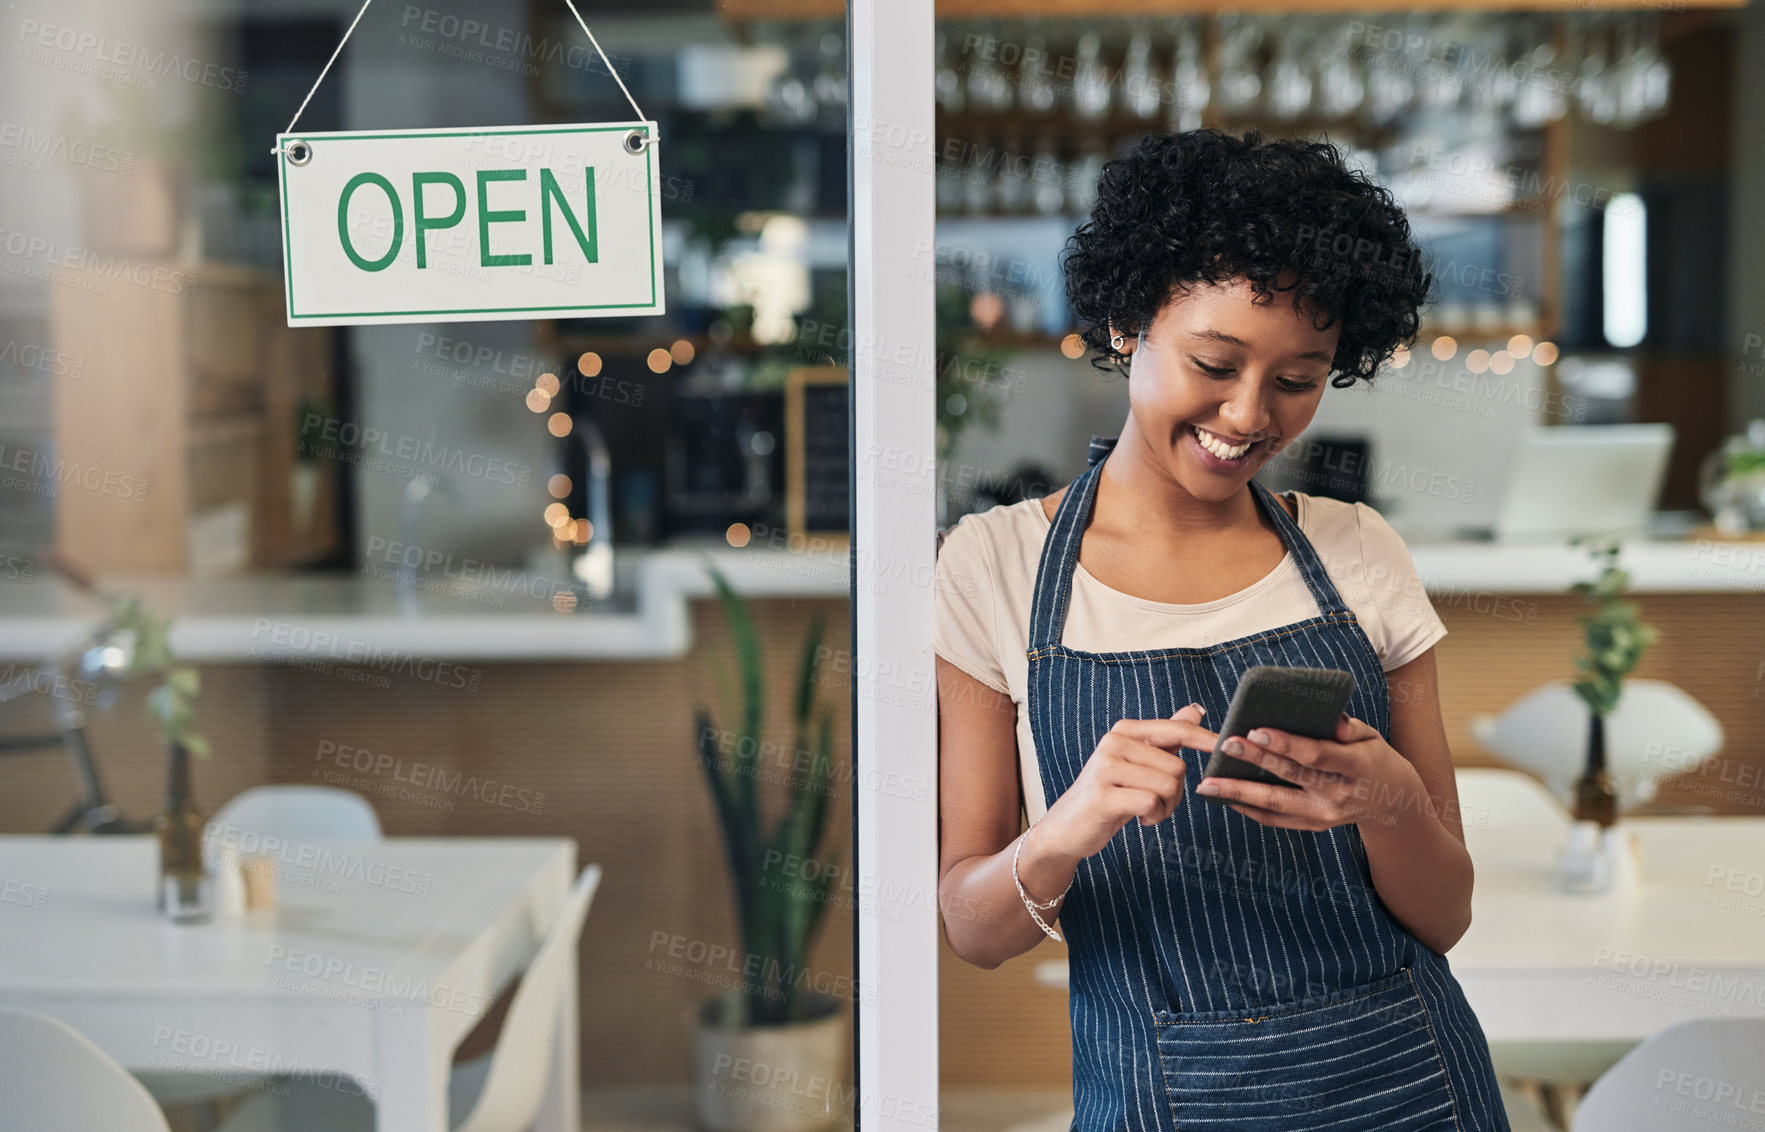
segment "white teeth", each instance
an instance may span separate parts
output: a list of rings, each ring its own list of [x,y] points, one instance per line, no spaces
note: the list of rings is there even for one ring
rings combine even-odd
[[[1191,424],[1190,429],[1204,448],[1225,461],[1239,459],[1253,444],[1247,443],[1235,446],[1230,446]]]

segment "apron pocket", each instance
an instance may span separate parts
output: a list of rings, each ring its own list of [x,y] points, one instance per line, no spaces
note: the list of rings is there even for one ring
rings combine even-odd
[[[1406,967],[1394,974],[1360,985],[1288,1003],[1242,1011],[1154,1012],[1156,1038],[1168,1101],[1178,1132],[1230,1132],[1234,1130],[1373,1129],[1407,1132],[1459,1129],[1458,1115],[1427,1013]]]

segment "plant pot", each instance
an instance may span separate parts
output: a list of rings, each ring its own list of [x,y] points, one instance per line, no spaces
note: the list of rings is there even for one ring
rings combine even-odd
[[[843,1072],[847,1042],[847,1022],[839,998],[804,990],[805,1019],[783,1025],[751,1026],[743,1024],[743,988],[737,986],[699,1005],[695,1038],[697,1126],[705,1132],[815,1132],[844,1122],[846,1111]]]

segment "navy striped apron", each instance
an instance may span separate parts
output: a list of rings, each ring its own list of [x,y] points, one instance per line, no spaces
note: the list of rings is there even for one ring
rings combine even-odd
[[[1098,853],[1081,861],[1058,918],[1069,947],[1075,1132],[1339,1129],[1420,1130],[1508,1129],[1484,1034],[1445,960],[1391,917],[1376,896],[1362,839],[1352,823],[1319,833],[1272,828],[1189,795],[1170,817],[1148,828],[1131,819]],[[1066,648],[1060,640],[1080,544],[1111,438],[1092,437],[1086,470],[1066,490],[1039,559],[1030,629],[1028,708],[1045,796],[1051,804],[1071,785],[1101,737],[1120,719],[1165,719],[1190,702],[1201,702],[1209,720],[1222,720],[1240,674],[1255,664],[1342,668],[1356,677],[1349,712],[1389,736],[1389,695],[1381,661],[1304,534],[1267,489],[1251,480],[1253,498],[1274,523],[1318,604],[1318,616],[1208,647],[1098,653]],[[1184,748],[1186,796],[1200,779],[1204,753]]]

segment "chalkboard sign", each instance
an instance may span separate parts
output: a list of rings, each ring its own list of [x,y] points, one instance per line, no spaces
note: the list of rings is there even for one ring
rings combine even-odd
[[[836,542],[848,540],[850,508],[848,485],[849,468],[848,373],[845,367],[801,367],[790,372],[786,379],[785,430],[787,449],[787,528],[792,540],[813,536]]]

